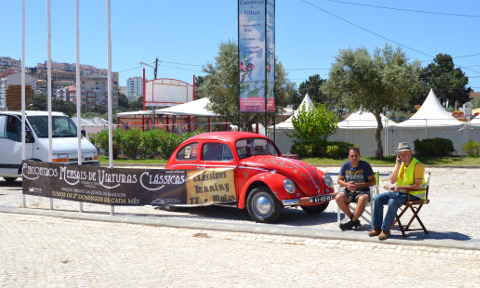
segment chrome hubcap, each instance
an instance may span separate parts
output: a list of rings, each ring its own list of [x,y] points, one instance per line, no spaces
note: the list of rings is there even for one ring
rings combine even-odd
[[[257,197],[256,202],[256,209],[260,214],[265,215],[270,213],[272,209],[273,203],[272,203],[270,198],[264,195],[260,195],[262,196]]]

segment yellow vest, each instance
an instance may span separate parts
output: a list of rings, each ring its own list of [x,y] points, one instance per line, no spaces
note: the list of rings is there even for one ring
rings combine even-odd
[[[396,185],[399,186],[413,185],[414,183],[414,171],[415,165],[420,162],[415,158],[412,158],[412,161],[403,174],[403,177],[400,177],[400,172],[397,178]],[[418,190],[416,191],[409,191],[411,195],[415,196],[421,199],[425,199],[425,190]],[[423,177],[422,181],[421,188],[425,188],[425,177]],[[400,169],[400,171],[404,170],[404,163],[402,162]]]

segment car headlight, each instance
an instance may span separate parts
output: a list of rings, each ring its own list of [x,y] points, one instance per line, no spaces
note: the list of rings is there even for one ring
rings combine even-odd
[[[69,160],[68,154],[64,153],[59,153],[61,154],[53,154],[52,157],[52,162],[68,162]]]
[[[327,187],[333,188],[334,186],[333,180],[332,179],[330,175],[326,174],[324,174],[323,177],[324,182]]]
[[[295,193],[296,188],[295,185],[295,184],[291,179],[287,178],[283,180],[283,184],[286,191],[291,194]]]

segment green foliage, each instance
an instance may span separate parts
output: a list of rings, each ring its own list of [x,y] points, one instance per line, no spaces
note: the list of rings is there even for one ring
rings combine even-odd
[[[142,140],[142,133],[143,132],[138,129],[134,129],[122,130],[116,129],[120,131],[120,138],[122,150],[125,155],[129,158],[131,159],[135,159],[137,155],[140,151]]]
[[[93,133],[89,133],[88,136],[89,141],[96,147],[98,148],[97,143],[97,139],[98,135],[97,137],[98,134]]]
[[[161,141],[162,138],[166,132],[163,130],[156,129],[152,129],[147,131],[146,131],[141,134],[142,141],[141,145],[143,152],[143,159],[151,159],[155,157],[156,156],[160,155],[160,151]]]
[[[468,78],[460,68],[455,68],[455,65],[451,56],[447,54],[437,54],[433,62],[423,69],[421,75],[421,79],[434,90],[435,93],[441,102],[445,102],[448,100],[450,106],[455,107],[455,101],[462,103],[468,102],[469,98],[470,88],[465,88],[468,83]]]
[[[417,139],[414,142],[414,149],[417,156],[424,157],[437,157],[448,156],[452,155],[455,151],[453,146],[453,142],[449,139],[441,138],[436,138],[430,138],[421,140]]]
[[[472,139],[471,139],[465,143],[463,147],[463,151],[468,155],[472,157],[480,157],[480,146],[479,142],[475,141]]]
[[[416,61],[410,64],[404,52],[398,47],[395,51],[390,45],[385,45],[384,49],[376,48],[372,56],[365,48],[341,50],[330,69],[328,81],[323,86],[323,90],[334,97],[350,111],[356,111],[360,110],[370,112],[378,118],[385,109],[390,110],[397,109],[408,105],[408,100],[422,87],[417,79],[420,73],[421,66],[420,62]],[[380,136],[383,127],[380,123],[375,135],[377,144],[376,155],[379,159],[383,157],[383,147]]]
[[[295,129],[292,134],[292,137],[297,141],[305,141],[314,143],[316,141],[325,140],[337,130],[337,116],[331,111],[326,111],[326,104],[317,104],[314,108],[309,110],[304,106],[301,107],[297,110],[299,114],[295,117],[292,117],[292,123]]]
[[[300,84],[298,90],[301,95],[305,96],[307,93],[314,103],[325,103],[330,110],[334,109],[334,105],[338,102],[330,95],[326,93],[320,88],[325,84],[326,80],[321,78],[321,75],[316,74],[310,77],[305,81]],[[299,105],[301,101],[300,98],[300,102],[296,104]]]
[[[113,143],[114,151],[113,158],[117,159],[120,154],[130,159],[136,159],[138,155],[141,155],[143,159],[153,159],[160,155],[163,159],[168,159],[174,151],[183,141],[192,136],[200,133],[201,132],[189,133],[184,133],[179,135],[162,130],[154,129],[146,131],[142,131],[137,129],[130,129],[126,130],[120,129],[115,129],[113,137]],[[109,150],[108,143],[108,130],[103,130],[97,133],[88,135],[96,147],[102,149],[108,154]]]
[[[332,142],[328,142],[327,150],[326,152],[326,156],[327,156],[334,159],[340,159],[348,157],[348,152],[350,148],[354,146],[352,143],[341,141],[336,141]]]
[[[98,132],[95,137],[96,147],[104,150],[106,154],[109,154],[109,131],[107,130],[103,130],[99,132]],[[112,139],[113,153],[113,159],[117,159],[119,154],[121,150],[121,134],[123,130],[119,129],[115,129],[113,135]]]
[[[480,108],[480,97],[476,97],[478,98],[473,99],[471,102],[473,106],[473,108]]]
[[[237,42],[233,40],[220,43],[218,55],[214,59],[214,63],[209,63],[203,67],[203,71],[206,75],[201,80],[196,90],[198,98],[208,97],[210,101],[209,108],[214,112],[222,116],[235,124],[238,124],[238,107],[239,101],[238,96],[239,78],[239,72],[238,63],[239,63]],[[275,84],[274,88],[276,113],[287,105],[293,90],[295,90],[295,83],[290,82],[287,78],[287,74],[283,67],[282,63],[275,59]],[[257,121],[262,122],[264,117],[264,113],[245,113],[241,115],[243,118],[241,125],[244,129]],[[247,127],[245,125],[246,116],[250,116]]]
[[[52,111],[57,111],[62,112],[66,114],[70,117],[71,117],[76,114],[76,103],[71,101],[66,101],[59,99],[54,99],[56,98],[52,99]],[[47,111],[47,96],[45,95],[36,95],[29,98],[32,105],[31,110]]]
[[[298,115],[292,118],[292,123],[295,129],[289,137],[293,139],[292,153],[293,153],[309,157],[325,155],[327,150],[327,143],[326,139],[338,129],[337,124],[337,119],[334,113],[326,110],[326,104],[317,104],[314,109],[308,110],[303,106],[298,109]]]

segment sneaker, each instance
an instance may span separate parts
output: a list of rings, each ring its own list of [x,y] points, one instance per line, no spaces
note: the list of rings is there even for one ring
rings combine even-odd
[[[352,221],[352,220],[347,221],[349,222],[344,222],[339,224],[340,229],[343,231],[347,230],[351,230],[353,228],[354,224]]]
[[[353,226],[355,230],[360,230],[361,228],[361,223],[359,219],[358,218],[356,222],[353,222]]]
[[[368,235],[368,236],[372,237],[380,235],[382,231],[380,228],[375,228],[369,232]]]
[[[390,235],[390,231],[382,230],[382,232],[378,235],[378,239],[381,240],[385,240],[390,237],[391,233]]]

